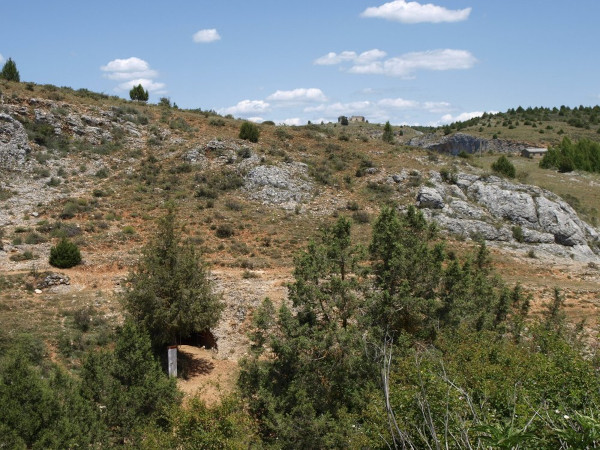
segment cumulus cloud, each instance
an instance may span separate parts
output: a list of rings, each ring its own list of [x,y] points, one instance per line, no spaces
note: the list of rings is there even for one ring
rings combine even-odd
[[[116,59],[111,61],[101,68],[107,78],[115,80],[124,80],[138,78],[154,78],[159,75],[156,71],[151,69],[149,64],[145,61],[136,57],[131,57],[126,59]]]
[[[384,61],[377,61],[367,64],[357,64],[350,68],[348,72],[359,74],[378,74],[403,78],[413,78],[415,73],[420,70],[444,71],[446,70],[467,69],[471,68],[477,61],[473,54],[465,50],[442,49],[428,51],[407,53],[398,57],[391,58]]]
[[[370,18],[380,18],[408,24],[422,23],[426,22],[430,23],[457,22],[466,20],[469,16],[472,8],[468,8],[456,10],[451,10],[430,3],[426,4],[422,4],[413,1],[409,2],[402,0],[396,0],[377,7],[368,7],[360,16]]]
[[[196,32],[193,36],[193,41],[196,43],[208,43],[220,40],[221,37],[216,29],[204,29]]]
[[[0,63],[4,62],[4,58],[2,54],[0,54]]]
[[[160,82],[156,82],[150,79],[140,78],[126,81],[118,85],[117,89],[123,91],[130,91],[133,87],[141,84],[145,90],[147,90],[151,93],[159,94],[166,93],[166,85]]]
[[[219,110],[219,113],[223,114],[242,115],[254,114],[266,112],[270,109],[270,104],[262,100],[251,100],[247,99],[239,102],[236,105]]]
[[[149,63],[144,60],[137,57],[132,57],[124,59],[115,59],[100,68],[106,78],[120,82],[115,89],[117,91],[126,91],[140,84],[151,93],[158,94],[163,94],[167,92],[165,83],[155,81],[154,79],[158,77],[158,72],[152,69]]]
[[[267,101],[295,103],[296,102],[322,102],[327,100],[321,89],[315,88],[299,88],[291,90],[278,90],[267,97]]]
[[[372,49],[359,54],[353,51],[344,51],[338,54],[334,52],[330,52],[314,61],[314,65],[336,65],[345,62],[352,62],[355,64],[366,64],[383,58],[387,55],[384,51],[377,49]]]

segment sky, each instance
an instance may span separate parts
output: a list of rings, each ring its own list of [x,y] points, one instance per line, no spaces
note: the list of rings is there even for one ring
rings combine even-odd
[[[10,57],[16,62],[22,81],[85,89],[128,98],[131,87],[140,83],[150,92],[150,103],[166,96],[181,108],[211,110],[258,122],[267,120],[290,125],[336,121],[338,116],[363,115],[369,122],[435,126],[520,106],[592,106],[600,103],[600,54],[596,29],[600,11],[600,0],[435,0],[431,1],[335,0],[312,1],[252,0],[139,1],[24,0],[5,2],[0,9],[0,65]]]

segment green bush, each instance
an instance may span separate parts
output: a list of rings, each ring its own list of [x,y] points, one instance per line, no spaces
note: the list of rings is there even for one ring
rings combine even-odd
[[[233,227],[229,224],[222,224],[217,227],[216,232],[216,236],[220,238],[228,238],[232,237],[235,233]]]
[[[70,268],[80,263],[82,258],[81,257],[80,251],[76,244],[69,241],[65,238],[62,238],[57,245],[51,248],[49,262],[53,266],[59,268]]]
[[[240,126],[239,138],[242,139],[247,140],[254,143],[258,142],[260,131],[257,125],[253,123],[249,122],[245,122]]]
[[[513,179],[516,175],[516,170],[514,166],[508,159],[506,156],[502,155],[498,159],[497,161],[493,163],[491,167],[493,171],[497,173]]]
[[[512,233],[513,237],[516,241],[520,243],[524,242],[524,236],[523,231],[521,226],[517,225],[512,227]]]

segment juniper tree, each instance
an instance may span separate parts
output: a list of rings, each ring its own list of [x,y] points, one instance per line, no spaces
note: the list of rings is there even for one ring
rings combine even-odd
[[[131,89],[129,93],[131,101],[132,100],[146,102],[149,98],[148,90],[144,90],[143,86],[140,84],[136,86],[135,86]]]
[[[394,139],[394,134],[391,126],[389,121],[387,121],[384,127],[382,138],[383,141],[389,143],[393,143]]]
[[[11,81],[20,82],[20,76],[15,63],[10,57],[4,65],[0,74],[0,79]]]
[[[142,258],[137,267],[129,276],[129,287],[124,297],[125,308],[138,323],[143,324],[150,334],[155,347],[175,344],[195,333],[201,333],[217,325],[223,306],[219,296],[215,294],[204,263],[191,245],[182,245],[173,208],[169,208],[168,214],[159,220],[157,233],[150,243],[144,248]]]

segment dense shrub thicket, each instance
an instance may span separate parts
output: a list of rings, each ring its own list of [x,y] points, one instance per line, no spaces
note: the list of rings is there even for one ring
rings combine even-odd
[[[571,142],[566,136],[558,146],[549,148],[547,153],[540,162],[540,167],[556,169],[562,172],[569,172],[575,170],[579,170],[591,172],[600,172],[600,144],[588,139],[583,139],[575,143]]]
[[[238,393],[209,408],[196,399],[181,407],[174,381],[168,379],[156,361],[146,320],[126,320],[107,349],[87,352],[76,378],[44,358],[44,345],[30,339],[16,345],[0,332],[0,448],[52,448],[129,446],[143,448],[517,448],[529,449],[596,448],[600,445],[600,359],[583,344],[582,329],[567,326],[562,310],[565,301],[558,288],[536,321],[528,317],[530,299],[519,285],[509,286],[494,273],[487,250],[483,244],[473,254],[460,258],[448,250],[433,226],[413,207],[402,214],[385,207],[375,222],[369,247],[355,244],[351,222],[342,216],[296,256],[293,282],[289,285],[290,305],[285,302],[278,308],[267,298],[253,314],[251,333],[251,354],[242,362]],[[157,254],[140,267],[154,267],[150,278],[165,281],[164,274],[183,280],[177,270],[160,272],[156,267],[178,266],[176,254],[182,250],[175,235],[161,228],[161,235],[144,252]],[[167,215],[160,227],[174,225]],[[182,273],[189,273],[195,266],[182,265]]]
[[[274,448],[514,448],[556,448],[588,442],[598,442],[600,423],[593,413],[600,400],[597,362],[584,359],[569,337],[560,311],[562,299],[558,290],[541,324],[524,326],[530,303],[519,285],[509,288],[493,273],[485,246],[463,261],[445,250],[434,229],[412,208],[403,216],[390,209],[384,209],[374,225],[372,240],[368,250],[352,244],[350,221],[342,218],[295,259],[294,282],[289,286],[293,309],[283,304],[277,312],[268,298],[254,316],[253,355],[243,362],[239,385],[257,425],[261,440]]]

